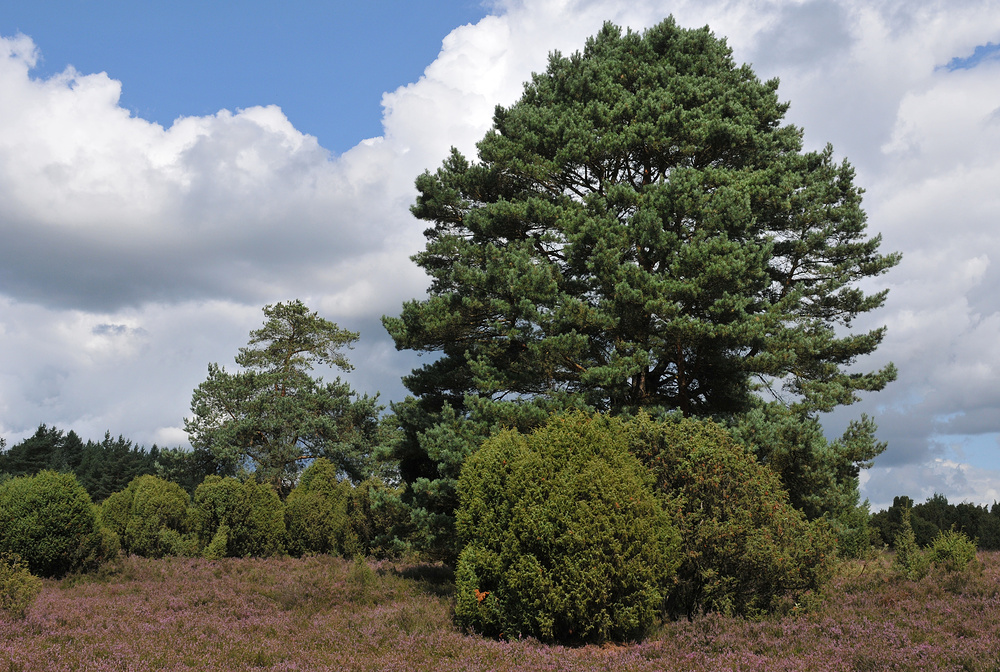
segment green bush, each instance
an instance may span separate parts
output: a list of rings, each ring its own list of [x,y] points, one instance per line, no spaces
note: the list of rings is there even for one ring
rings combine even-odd
[[[901,575],[912,580],[919,580],[926,576],[929,570],[930,562],[927,554],[923,553],[917,544],[916,537],[911,524],[911,512],[908,504],[901,509],[901,519],[895,536],[893,545],[895,552],[893,560],[893,567]]]
[[[128,553],[149,557],[158,557],[189,554],[193,546],[190,539],[184,537],[188,531],[188,512],[191,497],[178,485],[152,475],[144,475],[133,479],[125,489],[109,496],[101,505],[100,518],[103,525],[118,535],[122,549]]]
[[[408,521],[408,512],[400,500],[399,492],[377,479],[369,479],[355,486],[341,477],[335,465],[324,458],[319,458],[303,472],[297,485],[289,495],[285,505],[285,519],[288,532],[288,552],[296,556],[308,553],[325,553],[353,557],[357,555],[373,555],[379,557],[398,555],[400,543],[394,537]]]
[[[969,539],[964,533],[953,530],[949,530],[940,533],[935,539],[928,550],[927,560],[936,567],[947,572],[960,572],[976,564],[976,554],[977,546],[975,541]]]
[[[881,538],[878,530],[870,524],[871,516],[869,509],[869,503],[866,499],[862,504],[840,513],[840,515],[830,520],[832,529],[837,541],[837,555],[842,559],[860,559],[872,557],[877,549],[881,547]]]
[[[14,618],[24,618],[28,609],[33,603],[41,591],[42,585],[41,579],[31,574],[27,566],[16,554],[0,553],[0,611],[5,613]]]
[[[392,488],[379,478],[372,478],[362,482],[352,489],[348,510],[351,528],[364,554],[380,558],[397,557],[403,553],[406,544],[400,539],[405,539],[410,529],[410,513],[408,508],[402,501],[402,488]]]
[[[212,475],[207,477],[195,491],[194,502],[191,512],[193,527],[201,544],[206,547],[206,557],[209,553],[217,557],[264,557],[280,554],[284,551],[285,526],[283,505],[275,491],[269,485]]]
[[[90,497],[74,475],[46,470],[32,476],[15,478],[0,484],[0,552],[16,553],[24,560],[32,573],[42,576],[61,576],[69,572],[92,568],[113,554],[112,539],[101,532]]]
[[[682,537],[684,559],[677,573],[677,583],[668,600],[668,611],[674,615],[688,615],[701,610],[756,617],[770,610],[773,603],[788,591],[803,591],[818,588],[831,574],[836,541],[825,520],[809,521],[791,504],[778,476],[760,463],[722,427],[710,421],[671,417],[657,423],[643,413],[629,422],[631,451],[652,470],[665,505]]]
[[[349,481],[338,478],[336,465],[322,458],[317,460],[303,472],[297,485],[288,496],[285,505],[285,519],[288,535],[288,552],[296,557],[306,553],[322,553],[352,557],[361,552],[359,540],[351,527],[348,511],[353,489]]]
[[[657,620],[680,553],[678,538],[654,492],[651,474],[628,452],[624,425],[618,420],[575,413],[551,418],[547,425],[526,436],[510,429],[491,438],[464,464],[458,484],[457,530],[464,547],[458,559],[456,617],[461,626],[486,634],[504,637],[530,635],[546,641],[583,642],[640,638]]]

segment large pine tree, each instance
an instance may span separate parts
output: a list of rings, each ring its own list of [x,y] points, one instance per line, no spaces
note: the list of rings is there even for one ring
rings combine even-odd
[[[781,123],[788,106],[777,99],[777,80],[761,82],[747,65],[736,66],[727,45],[707,29],[685,30],[669,19],[641,34],[607,25],[573,56],[551,55],[546,73],[534,75],[517,104],[496,109],[493,128],[478,145],[478,163],[454,151],[439,170],[419,176],[414,216],[429,223],[426,249],[413,258],[432,278],[428,299],[406,302],[399,317],[383,319],[398,348],[441,354],[404,380],[414,397],[394,408],[407,437],[399,447],[403,476],[410,484],[418,521],[446,539],[457,471],[478,440],[498,424],[528,429],[553,408],[584,406],[607,412],[669,411],[733,421],[760,407],[768,392],[801,421],[815,423],[816,414],[856,400],[859,391],[879,390],[895,377],[894,367],[858,374],[849,366],[878,346],[884,330],[850,333],[851,320],[882,305],[886,293],[864,294],[857,281],[881,274],[898,262],[898,255],[878,253],[880,238],[867,236],[860,191],[849,163],[834,161],[832,148],[803,153],[800,128]],[[882,449],[871,439],[871,423],[861,423],[868,437],[843,451],[850,465],[842,478],[856,479],[857,467]]]

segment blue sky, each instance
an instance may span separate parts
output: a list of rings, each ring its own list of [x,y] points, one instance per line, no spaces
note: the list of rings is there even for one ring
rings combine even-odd
[[[985,60],[996,59],[1000,56],[1000,44],[994,44],[990,42],[985,45],[977,45],[971,55],[963,57],[954,57],[945,67],[950,70],[970,69],[975,67],[980,64]]]
[[[1000,501],[1000,113],[1000,1],[872,3],[868,0],[761,0],[522,0],[355,3],[0,1],[0,436],[15,444],[44,422],[99,440],[107,429],[144,445],[184,445],[183,417],[210,361],[228,366],[262,319],[262,305],[297,298],[345,328],[361,332],[348,379],[357,390],[399,401],[405,393],[399,379],[421,360],[395,350],[379,319],[427,290],[427,278],[408,259],[423,247],[423,224],[410,216],[415,176],[438,167],[452,145],[472,157],[497,104],[513,104],[532,72],[544,70],[549,51],[574,52],[608,20],[640,31],[672,14],[683,27],[711,26],[761,78],[780,77],[779,96],[791,103],[786,120],[803,128],[808,150],[829,144],[857,170],[871,233],[883,235],[883,251],[902,251],[903,263],[866,289],[890,289],[886,307],[856,322],[854,329],[889,328],[881,348],[856,366],[869,371],[893,360],[900,372],[899,381],[824,420],[830,437],[863,412],[873,415],[889,448],[863,476],[863,494],[879,509],[903,493],[920,502],[938,491],[953,501]]]
[[[209,2],[152,0],[147,2],[69,0],[26,2],[5,1],[0,12],[0,35],[11,36],[19,32],[30,35],[44,55],[34,75],[47,78],[71,65],[84,73],[104,71],[123,83],[121,105],[138,116],[168,126],[179,116],[215,114],[218,110],[276,103],[299,131],[317,136],[324,147],[340,154],[362,139],[381,134],[381,94],[418,79],[440,50],[442,39],[457,26],[478,21],[489,12],[478,0],[438,0],[419,2],[395,0],[304,2],[277,3],[258,0]]]

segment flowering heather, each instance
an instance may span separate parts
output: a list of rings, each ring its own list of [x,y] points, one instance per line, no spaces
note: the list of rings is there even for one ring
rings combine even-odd
[[[896,577],[884,557],[867,564],[847,564],[821,594],[786,607],[787,615],[756,622],[714,615],[668,623],[644,643],[570,648],[543,645],[534,640],[499,641],[461,634],[453,624],[453,579],[442,567],[348,561],[325,556],[296,559],[126,559],[91,576],[46,581],[42,593],[23,620],[0,619],[0,672],[73,670],[131,672],[150,670],[411,670],[622,670],[956,670],[991,671],[1000,669],[1000,554],[979,554],[985,566],[981,572],[946,575],[934,571],[917,583]]]

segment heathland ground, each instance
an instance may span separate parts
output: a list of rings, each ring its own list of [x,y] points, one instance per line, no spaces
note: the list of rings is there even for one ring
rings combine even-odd
[[[752,621],[713,614],[662,624],[642,642],[578,647],[543,645],[534,640],[498,641],[459,631],[454,624],[454,576],[442,566],[399,562],[349,561],[329,556],[259,559],[124,558],[92,574],[45,581],[42,593],[23,620],[0,620],[0,672],[19,672],[79,670],[133,672],[149,670],[435,670],[604,670],[947,670],[1000,671],[1000,553],[979,553],[980,569],[954,574],[931,573],[917,582],[902,578],[891,568],[891,557],[884,554],[866,562],[846,561],[822,592],[785,604],[764,620]]]

